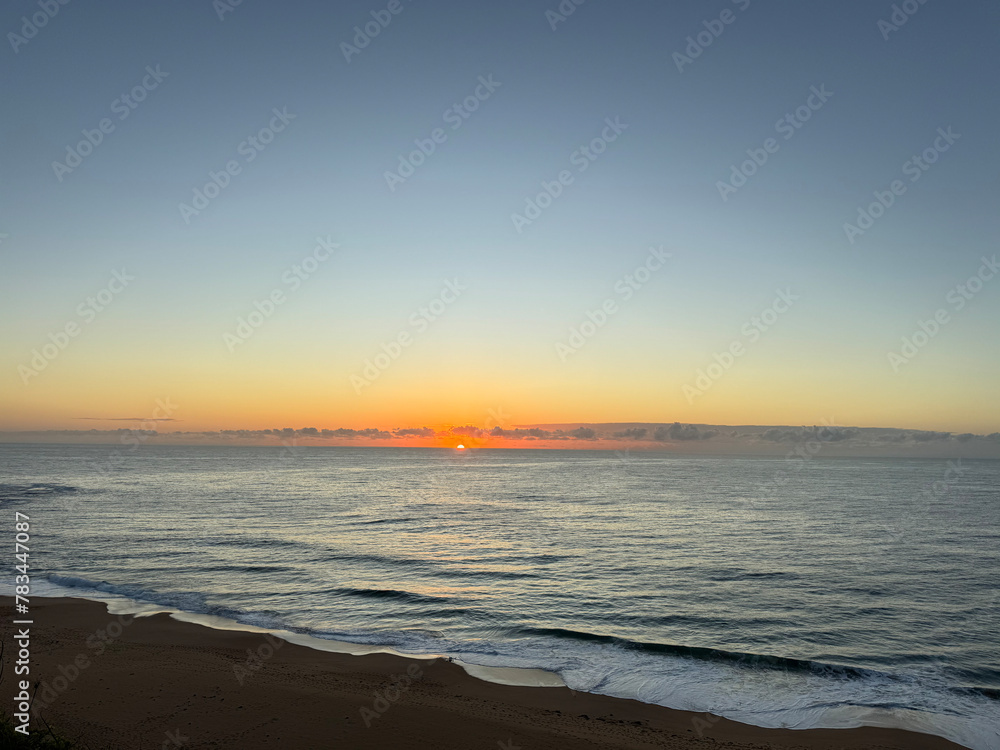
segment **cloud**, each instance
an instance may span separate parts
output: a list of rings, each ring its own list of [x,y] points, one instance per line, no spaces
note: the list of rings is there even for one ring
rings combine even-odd
[[[824,426],[826,427],[813,428],[818,439],[828,442],[837,442],[857,437],[861,431],[856,428],[833,426]]]
[[[645,437],[648,431],[647,428],[632,428],[613,433],[614,438],[624,439],[641,440]]]
[[[654,440],[661,441],[676,440],[680,441],[703,440],[711,438],[717,434],[717,430],[712,430],[700,431],[695,425],[684,425],[676,422],[671,425],[662,425],[656,429],[653,436]]]
[[[839,442],[859,436],[860,432],[857,428],[840,427],[832,426],[814,426],[795,428],[771,428],[760,436],[765,440],[773,442],[801,442],[811,440],[816,440],[822,442]]]
[[[552,432],[538,428],[532,428],[526,429],[522,428],[510,429],[505,429],[497,427],[492,430],[491,435],[497,437],[501,437],[511,439],[548,439],[554,437],[559,432]]]
[[[396,428],[392,430],[343,428],[291,427],[250,430],[186,431],[169,428],[137,420],[132,429],[125,428],[0,432],[0,442],[93,442],[116,443],[139,435],[157,444],[220,444],[273,445],[277,443],[319,446],[390,444],[442,447],[443,438],[463,436],[462,442],[468,444],[473,437],[481,440],[480,448],[535,448],[545,445],[562,448],[670,451],[726,455],[777,454],[787,451],[789,445],[817,442],[827,445],[831,455],[909,455],[953,457],[959,452],[967,457],[1000,458],[1000,432],[985,435],[909,429],[824,426],[727,426],[679,423],[577,423],[485,429],[468,424],[437,430],[427,427]]]
[[[881,442],[902,443],[906,441],[908,434],[904,431],[894,431],[876,436],[876,440]]]
[[[395,435],[399,437],[413,436],[416,437],[432,437],[436,434],[433,429],[426,427],[420,428],[411,428],[399,429],[395,431]]]
[[[470,436],[468,437],[480,437],[490,434],[485,430],[481,429],[472,425],[466,425],[465,426],[451,427],[451,434]]]
[[[801,436],[801,431],[797,430],[787,430],[775,428],[771,428],[762,435],[763,439],[774,442],[796,442],[800,440]]]
[[[347,438],[351,439],[355,438],[382,439],[392,439],[393,435],[388,432],[374,428],[358,430],[347,428],[339,428],[335,430],[323,429],[320,434],[321,437],[328,438]]]
[[[926,442],[936,440],[945,440],[951,438],[951,433],[947,432],[923,431],[911,433],[912,439],[918,442]]]

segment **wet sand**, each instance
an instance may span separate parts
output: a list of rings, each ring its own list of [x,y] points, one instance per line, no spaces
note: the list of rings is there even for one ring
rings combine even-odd
[[[61,734],[93,748],[344,748],[420,748],[504,750],[627,748],[731,748],[929,750],[961,747],[937,737],[891,729],[793,730],[757,728],[715,717],[554,687],[527,688],[488,683],[470,676],[457,664],[378,654],[360,656],[323,652],[256,633],[220,630],[178,621],[165,614],[139,618],[110,614],[104,604],[76,599],[36,599],[31,601],[31,683],[41,682],[34,699],[32,727],[44,728],[43,719]],[[4,616],[3,701],[9,714],[16,693],[11,616]],[[7,613],[12,611],[11,599],[0,597]]]

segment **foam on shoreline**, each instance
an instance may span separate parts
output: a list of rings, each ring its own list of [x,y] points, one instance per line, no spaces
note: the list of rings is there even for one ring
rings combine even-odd
[[[918,710],[896,702],[892,691],[899,688],[875,680],[859,688],[813,676],[805,677],[744,668],[735,678],[729,666],[675,658],[653,673],[635,652],[615,651],[602,645],[591,646],[575,644],[584,656],[598,656],[614,663],[614,672],[609,672],[606,664],[591,664],[574,652],[575,658],[565,657],[572,645],[559,652],[524,651],[518,655],[469,651],[446,653],[438,651],[407,650],[380,643],[361,643],[303,633],[135,599],[110,591],[83,587],[79,578],[71,588],[40,579],[33,584],[33,597],[77,598],[103,603],[111,614],[127,614],[142,617],[163,613],[176,620],[219,630],[267,634],[318,651],[353,655],[384,654],[419,660],[449,659],[472,677],[490,683],[528,687],[567,687],[582,692],[635,700],[674,709],[715,714],[737,722],[765,728],[808,729],[848,729],[868,726],[897,729],[939,736],[975,750],[1000,750],[1000,734],[989,728],[989,718],[974,726],[965,715]],[[817,690],[843,690],[846,697],[862,693],[868,705],[820,700]],[[558,671],[534,665],[546,658],[564,666]],[[0,595],[13,596],[13,587],[0,583]],[[1000,704],[988,707],[1000,718]],[[927,706],[933,706],[934,694],[927,695]]]
[[[466,662],[446,654],[434,653],[410,653],[387,646],[364,644],[325,638],[278,628],[267,628],[216,615],[191,612],[141,601],[109,593],[97,592],[82,594],[77,590],[39,580],[35,585],[34,598],[70,598],[98,602],[107,606],[109,614],[142,617],[165,614],[178,621],[199,625],[216,630],[268,634],[294,644],[318,651],[358,656],[373,654],[388,654],[404,658],[428,661],[444,658],[461,667],[472,677],[496,684],[526,687],[566,687],[565,683],[558,674],[543,669],[511,667],[492,667]],[[14,586],[0,582],[0,596],[14,597]]]

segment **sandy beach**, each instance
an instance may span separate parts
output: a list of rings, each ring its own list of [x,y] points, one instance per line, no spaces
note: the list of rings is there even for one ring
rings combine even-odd
[[[218,630],[176,620],[165,614],[139,618],[110,614],[102,603],[73,599],[40,599],[32,601],[31,681],[40,683],[33,708],[32,727],[43,727],[42,718],[59,733],[93,748],[456,748],[566,748],[806,748],[935,749],[960,747],[935,737],[896,730],[869,728],[842,730],[775,730],[743,725],[706,714],[696,714],[620,699],[574,692],[564,687],[529,688],[500,685],[473,678],[456,664],[377,654],[358,656],[317,651],[258,633]],[[3,689],[11,700],[15,692],[12,649],[6,649]],[[10,626],[5,623],[4,643],[11,645]]]

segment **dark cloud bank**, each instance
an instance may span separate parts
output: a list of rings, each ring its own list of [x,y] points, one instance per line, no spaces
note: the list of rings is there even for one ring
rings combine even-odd
[[[678,423],[565,424],[483,428],[470,424],[442,430],[425,427],[396,429],[291,427],[256,430],[180,431],[158,432],[150,421],[137,421],[133,428],[0,433],[0,442],[79,442],[116,443],[126,439],[159,444],[277,444],[311,446],[425,445],[438,448],[442,442],[464,442],[471,448],[515,448],[538,447],[696,453],[735,455],[744,454],[780,455],[800,444],[820,445],[826,455],[1000,458],[1000,432],[984,435],[887,428],[863,428],[832,425],[788,426],[728,426]]]

